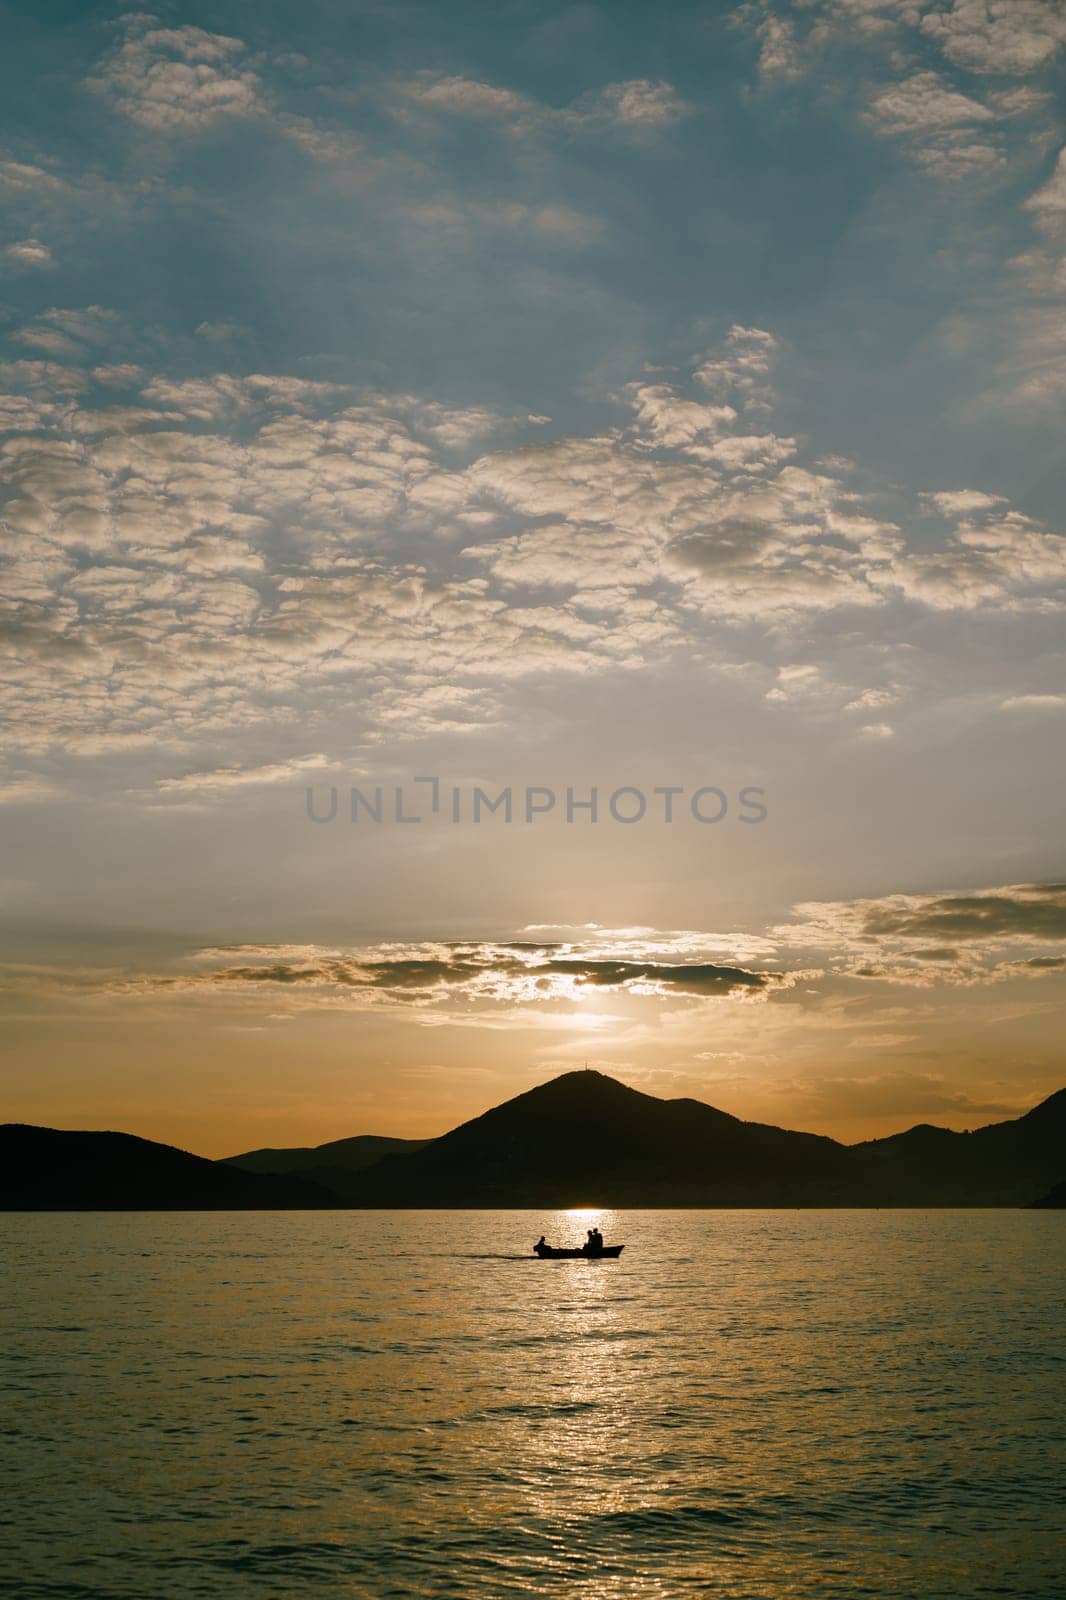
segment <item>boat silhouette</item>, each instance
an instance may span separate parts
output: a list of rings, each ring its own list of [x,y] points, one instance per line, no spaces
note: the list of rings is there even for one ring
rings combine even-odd
[[[577,1248],[557,1248],[539,1242],[533,1249],[533,1254],[541,1259],[617,1259],[621,1255],[624,1245],[603,1245],[593,1249],[587,1245]]]

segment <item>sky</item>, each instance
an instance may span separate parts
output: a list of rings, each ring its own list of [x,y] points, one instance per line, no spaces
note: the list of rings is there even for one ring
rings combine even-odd
[[[694,1095],[736,1115],[861,1140],[926,1120],[961,1129],[1017,1115],[1066,1082],[1061,1045],[1066,946],[1063,828],[1066,302],[1063,0],[788,0],[687,4],[274,0],[132,7],[39,0],[0,7],[0,504],[4,735],[0,765],[0,980],[6,1120],[127,1130],[210,1154],[373,1132],[424,1137],[584,1062],[655,1095]]]

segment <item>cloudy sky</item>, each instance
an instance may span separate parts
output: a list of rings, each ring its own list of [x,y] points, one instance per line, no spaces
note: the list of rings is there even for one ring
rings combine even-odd
[[[365,1131],[428,1134],[583,1061],[658,1094],[695,1094],[737,1114],[859,1139],[925,1119],[964,1128],[1018,1113],[1066,1081],[1060,1046],[1066,939],[1063,856],[1066,305],[1063,0],[772,0],[670,5],[509,0],[491,7],[368,0],[158,5],[154,13],[79,0],[0,4],[0,457],[5,735],[0,772],[6,1118],[126,1129],[212,1153]]]

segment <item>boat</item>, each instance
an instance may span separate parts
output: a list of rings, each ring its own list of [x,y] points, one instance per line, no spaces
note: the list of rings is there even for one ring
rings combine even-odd
[[[533,1254],[541,1259],[585,1259],[589,1260],[608,1259],[617,1259],[621,1255],[624,1245],[604,1245],[594,1250],[586,1246],[578,1248],[558,1248],[539,1244],[533,1248]]]

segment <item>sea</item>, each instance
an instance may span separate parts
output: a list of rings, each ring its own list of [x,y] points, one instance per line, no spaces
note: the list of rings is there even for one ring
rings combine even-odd
[[[745,1211],[329,1212],[8,1214],[0,1217],[3,1276],[0,1388],[0,1592],[28,1600],[414,1600],[555,1597],[577,1600],[791,1600],[795,1597],[1062,1600],[1066,1546],[1066,1218],[1063,1213],[997,1210]],[[593,1222],[625,1251],[616,1261],[537,1261],[529,1251],[542,1232],[555,1244],[579,1243]]]

